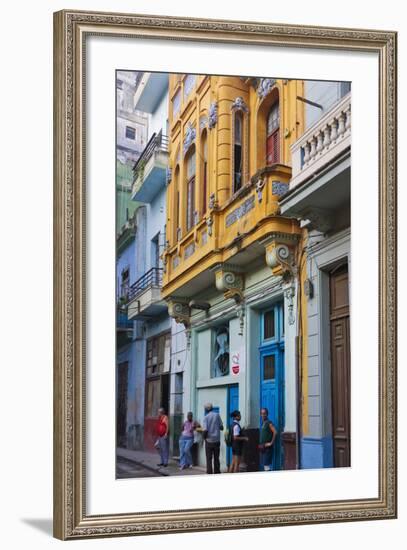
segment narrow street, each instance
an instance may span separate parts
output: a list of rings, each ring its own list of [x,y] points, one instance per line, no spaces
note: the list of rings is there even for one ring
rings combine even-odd
[[[197,466],[184,470],[180,470],[178,460],[171,457],[166,468],[158,468],[159,457],[157,453],[139,450],[131,450],[118,447],[116,453],[116,475],[117,479],[122,479],[148,477],[158,477],[194,475],[200,475],[205,474],[205,468]]]
[[[148,467],[143,466],[142,464],[126,458],[122,456],[117,456],[116,473],[117,479],[138,478],[145,478],[154,477],[166,475],[159,472],[158,469],[155,471]]]

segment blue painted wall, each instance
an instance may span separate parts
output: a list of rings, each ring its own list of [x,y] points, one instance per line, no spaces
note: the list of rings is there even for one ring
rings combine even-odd
[[[165,239],[166,199],[166,190],[165,185],[162,185],[159,192],[155,196],[151,203],[146,206],[147,210],[147,218],[145,239],[145,253],[146,271],[155,266],[154,261],[152,240],[159,234],[160,253],[162,253]],[[159,267],[162,267],[162,263],[160,259]]]
[[[121,273],[123,269],[130,268],[130,284],[132,284],[140,278],[147,270],[147,251],[146,242],[147,236],[146,232],[147,226],[147,214],[146,205],[138,208],[136,215],[136,233],[134,238],[129,245],[117,258],[117,267],[116,271],[117,275],[117,292],[120,288]]]
[[[136,275],[135,256],[135,244],[134,239],[129,246],[118,256],[117,261],[117,291],[119,296],[120,294],[121,274],[124,269],[129,268],[130,270],[130,285],[136,280],[135,275]]]
[[[127,448],[136,449],[142,448],[143,442],[144,408],[144,380],[145,376],[144,367],[144,363],[141,359],[145,354],[145,349],[144,342],[139,340],[133,340],[127,345],[117,350],[117,363],[128,362],[128,378],[127,401],[127,417],[126,421],[127,427]]]
[[[136,224],[135,247],[134,253],[135,255],[135,280],[139,279],[148,270],[147,265],[147,248],[146,244],[147,234],[147,206],[143,206],[138,208],[136,215]]]
[[[304,437],[301,440],[301,469],[308,469],[329,468],[333,467],[333,450],[332,437],[330,436],[320,438]]]
[[[142,328],[143,322],[137,321],[133,323],[133,333],[131,341],[117,349],[117,364],[128,362],[127,414],[127,447],[133,449],[143,448],[144,408],[145,368],[145,341]],[[136,236],[117,258],[116,274],[117,278],[117,292],[120,292],[121,273],[123,269],[130,268],[130,285],[137,281],[146,271],[146,209],[143,205],[136,211]]]

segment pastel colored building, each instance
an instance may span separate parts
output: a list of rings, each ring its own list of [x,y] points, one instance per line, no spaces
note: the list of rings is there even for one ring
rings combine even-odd
[[[144,411],[142,406],[144,398],[144,372],[140,368],[138,357],[141,352],[138,336],[140,331],[138,324],[128,319],[126,305],[130,286],[140,277],[140,238],[142,234],[145,215],[143,206],[131,200],[131,192],[133,167],[145,145],[147,133],[147,117],[134,109],[134,94],[136,89],[138,73],[131,71],[118,71],[116,80],[117,106],[116,185],[116,300],[117,307],[116,324],[116,384],[117,406],[116,414],[117,432],[117,445],[133,449],[141,448],[142,443],[144,419]]]
[[[306,119],[307,124],[303,135],[291,146],[292,164],[292,177],[289,191],[280,202],[281,214],[298,218],[306,234],[306,250],[301,271],[302,337],[301,377],[302,421],[300,428],[300,467],[307,468],[351,466],[350,397],[350,312],[351,234],[350,230],[351,176],[351,105],[350,84],[345,82],[305,82],[306,97],[311,101],[307,104]]]
[[[219,411],[225,423],[229,423],[231,410],[239,409],[249,438],[244,457],[247,470],[259,468],[257,446],[260,422],[260,408],[266,407],[279,432],[274,451],[274,469],[347,465],[334,455],[341,455],[339,431],[335,436],[333,419],[350,410],[345,396],[333,393],[332,331],[336,335],[336,306],[340,303],[345,307],[347,284],[345,264],[349,265],[349,217],[350,107],[350,96],[336,83],[326,83],[325,89],[297,80],[180,74],[169,76],[168,149],[169,154],[166,195],[166,236],[162,259],[163,270],[161,296],[167,302],[169,314],[177,322],[172,331],[171,349],[182,352],[182,359],[171,358],[180,368],[183,361],[183,377],[177,385],[183,415],[190,409],[197,420],[203,421],[205,402],[211,402]],[[333,223],[329,226],[318,225],[317,211],[323,211],[327,200],[326,215]],[[224,469],[230,458],[223,444],[220,458]],[[321,253],[326,263],[319,275]],[[343,404],[341,411],[334,411],[334,402]],[[304,195],[307,189],[313,189],[308,202]],[[198,461],[204,463],[204,453],[201,447]]]
[[[127,307],[128,318],[141,323],[139,369],[144,373],[142,402],[144,410],[144,425],[143,446],[146,451],[153,451],[156,438],[155,428],[159,408],[163,407],[170,418],[171,428],[171,453],[178,455],[178,443],[179,429],[182,417],[182,405],[180,401],[184,364],[182,351],[184,334],[177,338],[176,323],[169,317],[167,305],[161,294],[163,271],[162,257],[165,246],[165,228],[167,215],[166,192],[168,173],[168,75],[156,73],[141,73],[135,95],[135,105],[137,109],[148,115],[149,122],[148,141],[133,169],[132,200],[144,205],[146,215],[144,234],[139,236],[142,246],[143,260],[139,262],[143,269],[138,279],[130,286]],[[176,342],[172,345],[172,334]]]

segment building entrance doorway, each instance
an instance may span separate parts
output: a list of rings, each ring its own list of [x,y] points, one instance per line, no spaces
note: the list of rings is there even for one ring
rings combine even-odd
[[[279,302],[261,314],[261,343],[259,348],[260,360],[260,407],[268,409],[269,417],[278,430],[278,435],[274,443],[272,470],[277,470],[281,469],[283,462],[281,439],[281,434],[284,428],[284,326],[283,303]]]
[[[165,332],[147,340],[147,347],[145,399],[144,436],[144,450],[155,451],[155,443],[157,439],[156,427],[158,418],[158,409],[162,407],[170,418],[169,404],[170,384],[170,358],[171,332]]]
[[[350,329],[348,264],[336,269],[330,273],[330,325],[331,347],[331,376],[332,410],[333,459],[335,467],[345,467],[350,466]]]
[[[231,413],[236,410],[239,410],[239,388],[238,384],[228,386],[227,417],[226,422],[228,426],[232,426],[232,422]],[[231,464],[232,460],[232,448],[227,446],[227,454],[226,458],[228,467]]]

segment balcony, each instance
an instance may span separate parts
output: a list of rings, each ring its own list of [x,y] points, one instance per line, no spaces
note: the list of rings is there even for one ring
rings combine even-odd
[[[167,308],[166,302],[162,298],[161,294],[162,280],[162,272],[164,271],[160,268],[152,268],[143,275],[143,276],[130,286],[128,297],[128,320],[140,320],[147,319],[158,316],[166,312]]]
[[[157,107],[163,96],[168,89],[168,73],[157,73],[141,72],[137,78],[136,83],[136,90],[134,99],[135,109],[148,113],[153,113]]]
[[[291,146],[292,162],[292,177],[289,187],[289,191],[280,201],[281,215],[302,219],[305,225],[309,222],[312,226],[323,231],[328,231],[335,223],[335,213],[349,211],[350,207],[351,126],[351,97],[349,93],[328,112],[306,131],[302,137]]]
[[[146,147],[133,168],[134,177],[134,181],[132,189],[132,199],[139,202],[148,203],[152,201],[159,191],[165,187],[167,167],[168,165],[168,137],[159,132],[158,134],[153,134]]]
[[[297,221],[279,215],[279,197],[287,191],[292,168],[281,164],[274,164],[260,170],[238,191],[221,206],[217,205],[215,200],[209,206],[209,212],[187,233],[171,247],[166,250],[164,256],[166,271],[164,278],[163,297],[182,298],[186,296],[194,296],[214,284],[214,269],[225,262],[230,263],[242,272],[250,266],[265,264],[265,240],[276,234],[285,234],[294,240],[300,232]]]

